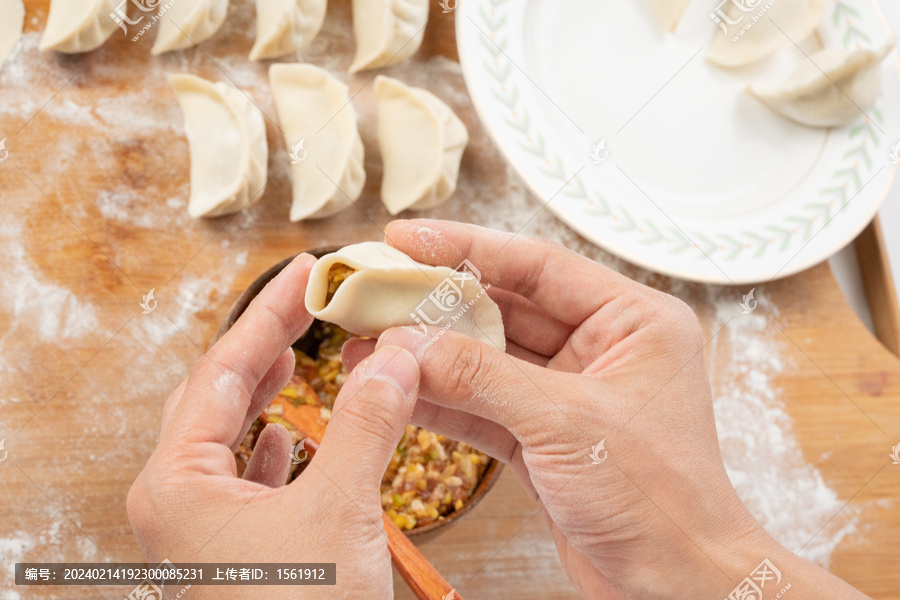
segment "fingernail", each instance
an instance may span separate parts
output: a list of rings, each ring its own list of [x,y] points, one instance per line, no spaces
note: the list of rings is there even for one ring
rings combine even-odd
[[[418,366],[412,355],[401,347],[387,346],[376,350],[368,360],[365,369],[365,376],[370,379],[379,379],[392,385],[401,392],[404,396],[408,396],[415,390],[418,383]]]
[[[376,348],[387,346],[396,346],[408,350],[415,358],[417,362],[421,363],[425,351],[433,341],[432,336],[421,329],[407,326],[390,329],[381,335],[376,345]]]

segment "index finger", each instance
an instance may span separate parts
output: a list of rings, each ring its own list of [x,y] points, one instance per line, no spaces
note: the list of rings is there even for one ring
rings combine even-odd
[[[314,318],[306,311],[304,299],[310,270],[315,262],[314,257],[303,253],[295,259],[265,287],[231,328],[198,362],[192,370],[182,397],[170,422],[169,431],[163,430],[162,437],[173,437],[190,442],[216,442],[227,446],[233,443],[243,426],[253,393],[271,366],[299,336],[309,328]]]
[[[610,301],[637,285],[627,277],[554,243],[517,234],[492,230],[468,224],[424,219],[391,222],[385,230],[387,242],[419,262],[456,267],[466,258],[481,272],[481,281],[518,294],[532,301],[558,320],[571,325],[580,324]]]

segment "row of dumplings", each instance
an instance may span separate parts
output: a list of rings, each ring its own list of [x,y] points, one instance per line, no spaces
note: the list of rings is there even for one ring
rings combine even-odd
[[[323,69],[310,64],[280,63],[270,66],[269,78],[285,143],[290,150],[293,197],[290,221],[324,218],[348,208],[360,196],[365,182],[364,151],[357,124],[357,115],[350,100],[347,86]],[[187,74],[174,74],[169,76],[184,115],[191,160],[189,214],[193,217],[213,217],[236,212],[260,198],[266,188],[268,151],[263,114],[244,91]],[[455,190],[462,156],[469,139],[465,125],[446,104],[429,92],[380,75],[375,80],[378,138],[383,160],[382,200],[392,216],[407,209],[429,209],[448,199]]]
[[[140,26],[150,22],[158,24],[159,31],[151,51],[154,55],[189,48],[212,37],[224,23],[228,12],[229,0],[130,0],[51,0],[50,12],[40,45],[41,49],[72,53],[88,52],[99,47],[119,28],[128,31],[128,25]],[[353,22],[357,45],[356,55],[350,68],[351,72],[382,67],[409,57],[420,48],[428,15],[428,0],[353,0]],[[309,45],[318,34],[324,21],[328,0],[256,0],[257,20],[257,37],[250,54],[252,60],[275,58],[295,52]],[[128,14],[129,7],[132,3],[139,9]]]
[[[811,54],[785,81],[772,85],[752,85],[747,87],[747,92],[781,115],[804,125],[815,127],[833,127],[849,124],[872,107],[880,94],[882,85],[880,63],[894,46],[894,39],[875,49],[824,49]],[[707,52],[707,60],[720,67],[735,68],[755,63],[807,38],[815,32],[824,16],[827,0],[778,0],[774,3],[761,0],[732,0],[721,4],[709,17],[719,26]],[[691,0],[649,0],[651,7],[661,26],[669,31],[674,31]]]

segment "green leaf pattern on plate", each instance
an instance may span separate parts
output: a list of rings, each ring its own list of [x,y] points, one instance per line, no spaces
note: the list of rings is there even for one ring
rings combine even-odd
[[[803,206],[803,213],[784,217],[780,223],[765,226],[757,231],[742,231],[738,234],[693,231],[686,234],[666,219],[658,222],[642,216],[638,217],[626,208],[612,201],[596,190],[589,190],[577,176],[566,184],[568,178],[562,158],[548,148],[542,133],[534,130],[527,108],[521,106],[515,67],[505,53],[508,46],[507,16],[504,10],[509,0],[487,0],[479,12],[482,28],[491,38],[480,38],[488,55],[481,63],[493,84],[492,95],[505,109],[504,122],[519,135],[519,146],[536,159],[535,168],[564,187],[561,194],[584,203],[583,210],[585,214],[603,221],[603,226],[615,231],[639,236],[641,244],[658,246],[667,253],[679,254],[691,248],[697,258],[715,257],[732,261],[748,254],[758,258],[767,253],[787,253],[795,245],[802,245],[831,223],[859,191],[874,169],[872,151],[880,141],[879,128],[864,117],[848,131],[848,149],[844,152],[840,168],[833,173],[831,180],[814,201]],[[845,47],[860,47],[871,44],[870,38],[859,26],[861,17],[852,0],[838,0],[833,3],[832,21]],[[875,106],[868,114],[880,124],[883,118]]]

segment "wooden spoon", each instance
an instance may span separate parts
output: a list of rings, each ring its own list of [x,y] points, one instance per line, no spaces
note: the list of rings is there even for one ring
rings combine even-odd
[[[400,574],[419,600],[464,600],[399,528],[387,514],[383,513],[383,526],[388,539],[388,547],[394,564]],[[321,407],[317,405],[305,405],[295,406],[289,398],[279,396],[272,402],[271,407],[280,406],[282,411],[279,417],[292,424],[298,431],[301,436],[306,438],[305,447],[313,456],[321,442],[327,424],[321,414]],[[260,420],[265,423],[272,422],[264,412]]]

